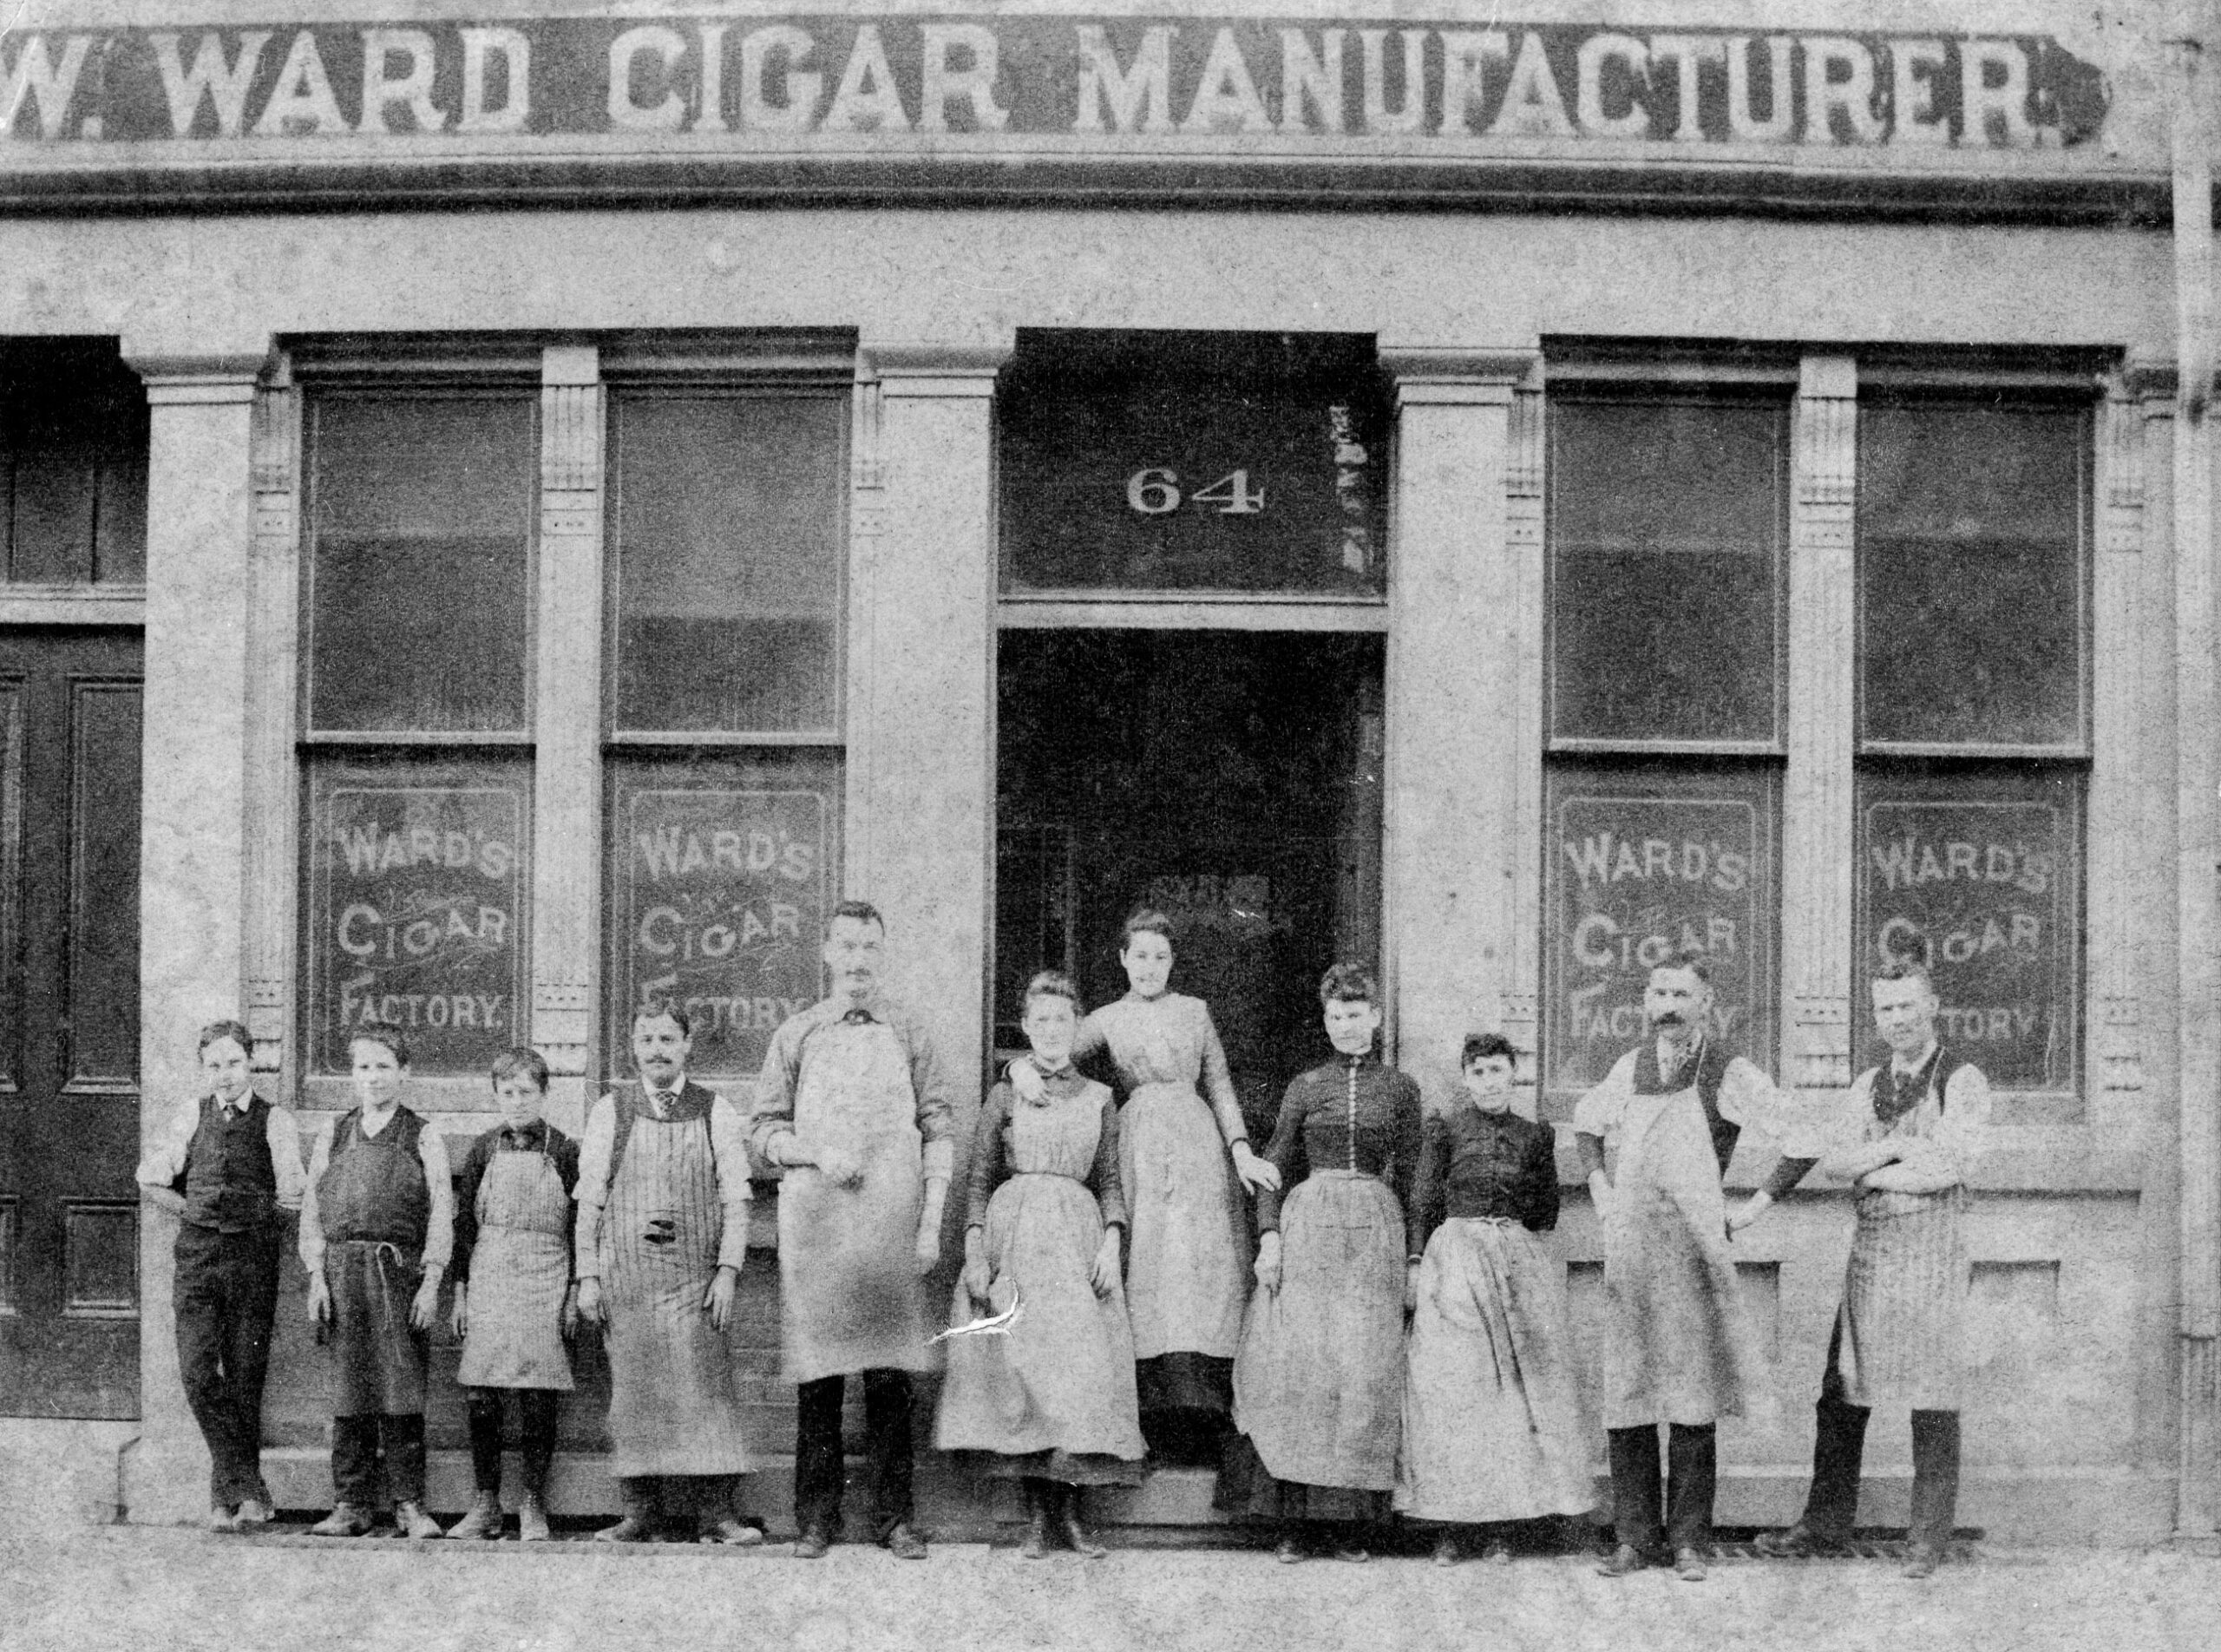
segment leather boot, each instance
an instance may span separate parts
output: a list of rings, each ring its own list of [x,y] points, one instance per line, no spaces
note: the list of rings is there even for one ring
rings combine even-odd
[[[1079,1496],[1078,1488],[1067,1485],[1058,1488],[1060,1525],[1063,1535],[1073,1551],[1083,1557],[1095,1559],[1105,1558],[1108,1550],[1092,1539],[1082,1522],[1079,1513]]]
[[[487,1540],[500,1537],[504,1518],[495,1492],[482,1490],[477,1491],[468,1510],[446,1533],[448,1538],[460,1540]]]
[[[353,1504],[341,1503],[336,1504],[325,1518],[308,1528],[310,1536],[355,1537],[367,1534],[371,1529],[371,1518],[367,1511]]]
[[[527,1491],[522,1494],[519,1509],[520,1540],[524,1542],[547,1541],[551,1537],[547,1511],[543,1495],[536,1491]]]
[[[396,1504],[394,1517],[396,1531],[409,1538],[417,1540],[442,1538],[443,1532],[416,1502],[403,1501]],[[498,1521],[498,1507],[495,1511]]]
[[[1024,1559],[1036,1560],[1045,1557],[1050,1546],[1051,1518],[1048,1493],[1038,1482],[1030,1478],[1025,1482],[1025,1492],[1028,1511],[1028,1528],[1019,1552]]]
[[[242,1500],[236,1515],[236,1528],[243,1532],[257,1530],[268,1524],[273,1518],[272,1511],[266,1498],[251,1498]]]
[[[651,1497],[637,1488],[637,1483],[620,1479],[619,1483],[621,1518],[615,1524],[598,1530],[593,1534],[595,1541],[618,1543],[634,1543],[650,1541],[655,1537],[655,1505]]]
[[[219,1502],[213,1502],[211,1506],[206,1523],[206,1530],[213,1533],[230,1534],[239,1531],[239,1518],[235,1512]]]

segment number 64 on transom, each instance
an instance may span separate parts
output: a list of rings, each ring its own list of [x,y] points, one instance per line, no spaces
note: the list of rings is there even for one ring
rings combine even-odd
[[[1263,488],[1251,487],[1248,470],[1241,468],[1185,495],[1185,501],[1222,515],[1261,515],[1266,508]],[[1127,480],[1126,496],[1130,509],[1143,515],[1160,515],[1176,511],[1184,501],[1176,473],[1168,468],[1149,468],[1134,472]]]

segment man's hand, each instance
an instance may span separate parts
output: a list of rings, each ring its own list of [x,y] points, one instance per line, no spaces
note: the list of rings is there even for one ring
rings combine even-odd
[[[1280,1233],[1274,1229],[1265,1234],[1260,1240],[1259,1249],[1253,1270],[1261,1288],[1268,1293],[1276,1293],[1281,1282],[1282,1240]]]
[[[333,1308],[328,1283],[320,1267],[310,1275],[306,1301],[311,1322],[320,1327],[330,1326],[333,1318]]]
[[[409,1323],[412,1328],[420,1333],[429,1333],[436,1320],[436,1304],[441,1276],[436,1273],[428,1273],[423,1278],[413,1300],[409,1314]]]
[[[1615,1214],[1615,1191],[1603,1170],[1598,1169],[1588,1177],[1588,1184],[1595,1213],[1599,1224],[1608,1226]]]
[[[1407,1262],[1404,1290],[1404,1308],[1406,1313],[1415,1312],[1419,1295],[1419,1278],[1422,1264],[1420,1261],[1412,1260]]]
[[[1247,1143],[1237,1143],[1232,1150],[1233,1159],[1237,1175],[1244,1186],[1253,1194],[1261,1190],[1279,1190],[1281,1186],[1281,1177],[1278,1167],[1255,1153]]]
[[[863,1170],[860,1157],[852,1150],[835,1145],[826,1145],[814,1149],[814,1162],[821,1175],[835,1187],[850,1188],[859,1185],[862,1180]]]
[[[467,1340],[468,1318],[467,1305],[468,1293],[467,1281],[459,1279],[454,1283],[450,1324],[453,1334],[458,1341]]]
[[[929,1223],[921,1222],[917,1233],[914,1251],[918,1274],[922,1276],[931,1272],[940,1261],[940,1247],[938,1221]]]
[[[710,1314],[713,1328],[720,1333],[725,1330],[731,1315],[739,1270],[730,1266],[720,1266],[705,1295],[702,1307]]]
[[[1762,1190],[1753,1193],[1745,1203],[1729,1214],[1726,1219],[1726,1229],[1731,1237],[1753,1225],[1773,1203],[1772,1196]]]
[[[1121,1275],[1121,1229],[1114,1225],[1105,1229],[1095,1258],[1091,1282],[1095,1293],[1100,1297],[1108,1298],[1117,1287]]]
[[[1038,1102],[1046,1089],[1045,1078],[1029,1059],[1022,1057],[1012,1061],[1006,1070],[1006,1075],[1015,1094],[1021,1099],[1030,1103]]]
[[[606,1323],[602,1283],[599,1277],[586,1277],[580,1280],[575,1288],[576,1313],[579,1318],[586,1322],[599,1326]]]
[[[563,1340],[567,1342],[574,1341],[580,1320],[579,1300],[579,1286],[574,1281],[567,1290],[560,1310],[560,1328]],[[458,1285],[458,1306],[462,1288]]]

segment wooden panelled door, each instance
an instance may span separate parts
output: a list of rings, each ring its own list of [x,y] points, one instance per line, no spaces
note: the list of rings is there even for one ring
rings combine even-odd
[[[139,1136],[139,882],[141,644],[136,633],[54,628],[0,631],[0,1414],[115,1419],[138,1416],[138,1203],[133,1177]]]

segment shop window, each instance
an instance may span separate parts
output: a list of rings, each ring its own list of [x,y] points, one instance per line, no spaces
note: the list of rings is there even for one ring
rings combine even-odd
[[[29,585],[141,584],[145,578],[149,416],[143,389],[112,344],[21,342],[0,345],[0,572],[8,582]]]
[[[1781,400],[1555,397],[1549,408],[1549,730],[1554,741],[1648,744],[1674,741],[1777,745],[1781,735],[1788,412]]]
[[[2082,823],[2088,771],[2088,527],[2092,424],[2087,403],[1885,396],[1861,402],[1858,482],[1859,707],[1853,1026],[1865,1030],[1873,967],[1898,956],[1928,963],[1943,1006],[1939,1033],[1957,1056],[1977,1063],[2001,1090],[2061,1093],[2077,1090],[2081,1034]]]
[[[1385,509],[1389,407],[1371,338],[1336,335],[1023,330],[999,393],[1002,584],[1006,597],[1071,593],[1269,593],[1372,599],[1386,592]]]
[[[751,390],[616,386],[611,393],[609,461],[612,616],[608,700],[605,1061],[614,1077],[626,1069],[630,1006],[650,996],[677,996],[693,1023],[692,1071],[729,1087],[753,1083],[777,1025],[823,994],[820,947],[827,911],[839,897],[840,697],[849,395],[846,370],[837,384]]]
[[[421,1076],[482,1075],[493,1056],[530,1035],[531,603],[539,455],[535,398],[529,394],[334,390],[310,396],[305,423],[309,488],[305,578],[302,995],[305,1074],[331,1078],[349,1072],[351,1034],[364,1026],[395,1026],[408,1037]]]

